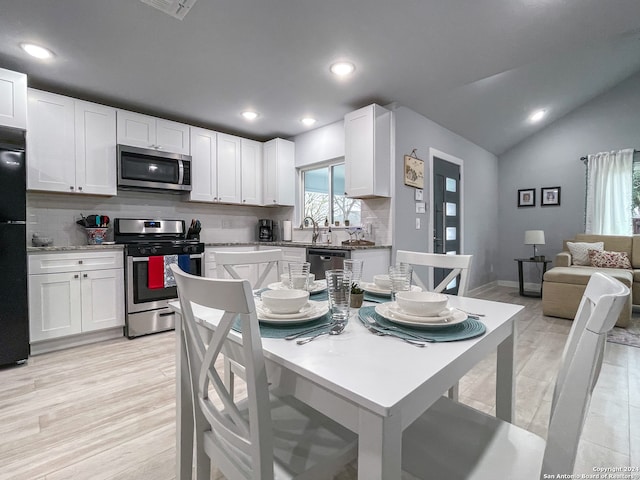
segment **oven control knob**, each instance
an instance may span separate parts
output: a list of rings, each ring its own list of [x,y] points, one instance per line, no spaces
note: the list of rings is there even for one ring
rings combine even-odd
[[[197,246],[193,246],[192,245],[191,250],[193,253],[197,253],[198,246],[197,248]]]
[[[182,250],[184,253],[188,253],[189,252],[189,248],[190,247],[186,246],[182,248]]]
[[[153,254],[157,253],[157,248],[153,247],[150,248],[150,253]]]
[[[139,250],[140,254],[145,255],[147,252],[147,248],[141,247]]]

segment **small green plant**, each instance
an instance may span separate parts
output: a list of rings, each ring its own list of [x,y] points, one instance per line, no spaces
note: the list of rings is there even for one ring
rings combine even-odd
[[[351,284],[351,294],[363,294],[364,292],[365,291],[361,288],[360,288],[358,284],[354,282],[354,283]]]

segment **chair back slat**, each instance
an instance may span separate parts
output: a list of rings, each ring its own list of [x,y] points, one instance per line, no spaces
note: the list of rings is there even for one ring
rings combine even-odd
[[[182,326],[186,343],[189,371],[194,404],[198,407],[195,415],[196,431],[210,431],[209,436],[213,446],[209,452],[213,462],[225,466],[226,472],[233,471],[232,478],[255,478],[273,480],[273,438],[270,413],[270,401],[266,371],[251,285],[248,280],[224,279],[210,279],[186,274],[173,264],[172,268],[176,280],[182,315]],[[248,416],[243,414],[215,368],[215,363],[221,355],[234,352],[234,361],[240,362],[245,370],[247,396],[243,401],[248,402]],[[220,314],[217,326],[197,322],[194,313],[194,304],[218,310]],[[241,341],[231,338],[229,332],[237,320],[241,323]],[[202,340],[199,329],[204,327],[212,330],[206,341]]]
[[[453,279],[459,275],[458,296],[464,296],[467,294],[468,282],[468,275],[473,255],[452,255],[417,252],[398,250],[396,253],[396,262],[433,268],[451,269],[450,273],[432,290],[438,293],[444,291]],[[426,290],[426,285],[414,269],[413,275],[414,283]]]
[[[282,250],[277,249],[273,250],[266,250],[250,252],[214,252],[219,276],[223,277],[225,271],[234,279],[241,279],[242,277],[235,267],[242,265],[265,265],[254,285],[252,285],[254,289],[263,288],[271,272],[275,268],[277,272],[277,281],[280,281],[281,267],[281,263],[284,257],[283,256]]]
[[[630,294],[630,289],[617,280],[597,271],[591,277],[582,299],[563,352],[560,369],[556,381],[552,403],[547,442],[544,457],[542,474],[572,473],[578,446],[594,387],[598,379],[604,355],[607,332],[613,328]]]

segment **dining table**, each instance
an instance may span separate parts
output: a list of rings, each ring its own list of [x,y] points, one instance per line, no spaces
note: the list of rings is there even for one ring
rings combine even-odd
[[[496,351],[496,401],[495,416],[511,423],[514,415],[516,319],[523,306],[466,297],[449,296],[447,306],[481,315],[474,320],[482,326],[482,333],[463,340],[430,342],[420,348],[393,336],[376,335],[366,328],[360,315],[364,310],[353,309],[346,328],[340,335],[323,335],[304,345],[282,338],[268,338],[262,334],[262,342],[270,384],[279,386],[280,392],[287,392],[358,434],[357,473],[360,480],[398,480],[401,476],[402,432],[478,363]],[[191,479],[194,428],[186,353],[182,333],[179,301],[172,301],[169,306],[176,312],[177,365],[176,372],[177,394],[177,476],[179,480]],[[220,319],[221,311],[194,305],[195,318],[214,327]],[[366,300],[362,308],[373,310],[378,303]],[[240,334],[232,329],[230,335],[240,339]]]

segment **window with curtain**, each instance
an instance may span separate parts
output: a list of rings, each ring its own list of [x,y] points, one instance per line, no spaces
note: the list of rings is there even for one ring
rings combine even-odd
[[[352,225],[361,225],[361,201],[349,198],[344,195],[345,170],[344,163],[340,163],[302,171],[303,195],[303,217],[311,217],[322,226],[326,218],[332,225],[337,221],[344,226],[344,221],[348,219]]]
[[[633,214],[640,213],[636,207],[636,198],[640,199],[640,190],[634,191],[635,180],[636,176],[634,164],[634,149],[625,149],[617,151],[605,152],[588,155],[587,162],[587,191],[585,223],[585,233],[617,235],[630,235],[634,230]]]

